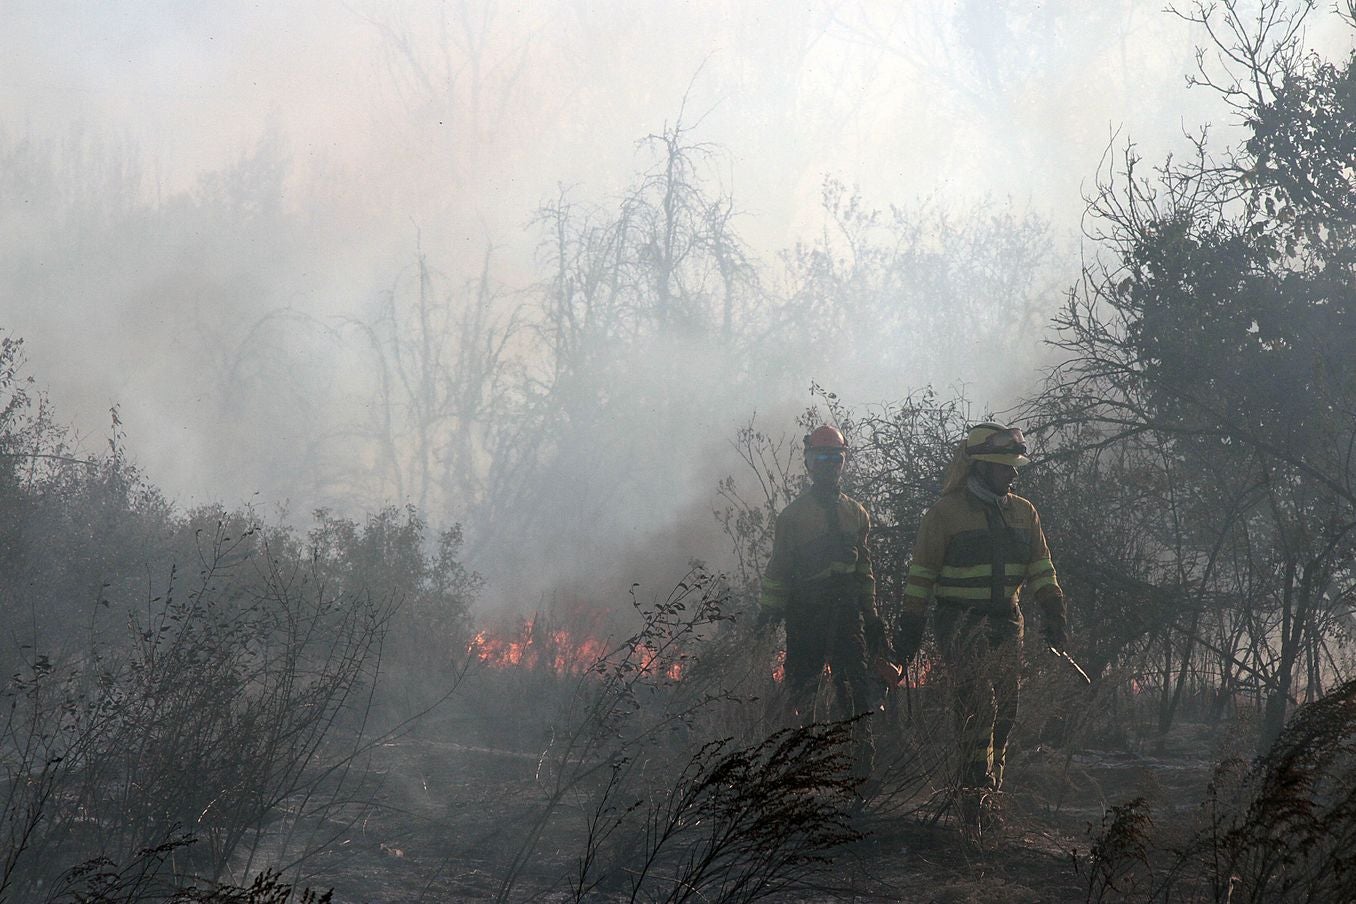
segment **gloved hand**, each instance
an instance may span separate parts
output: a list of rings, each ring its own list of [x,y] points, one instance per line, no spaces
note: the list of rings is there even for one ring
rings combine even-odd
[[[887,688],[893,688],[898,686],[902,680],[903,672],[902,668],[887,657],[882,656],[876,658],[873,663],[873,670],[878,680]]]
[[[921,648],[926,621],[924,616],[920,614],[907,614],[902,616],[896,636],[896,653],[899,661],[907,665],[916,657]]]
[[[1067,604],[1061,592],[1048,585],[1038,593],[1037,598],[1041,610],[1043,634],[1046,643],[1057,650],[1063,651],[1067,642]]]
[[[1055,616],[1046,616],[1043,621],[1043,632],[1046,643],[1057,651],[1064,651],[1067,643],[1067,631],[1065,618]]]

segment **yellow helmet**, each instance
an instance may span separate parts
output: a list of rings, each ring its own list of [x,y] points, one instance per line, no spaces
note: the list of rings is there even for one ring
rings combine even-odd
[[[1009,428],[995,423],[985,423],[975,426],[970,430],[965,443],[965,453],[967,458],[973,461],[985,461],[1017,467],[1021,467],[1031,463],[1027,455],[1028,448],[1020,428]]]

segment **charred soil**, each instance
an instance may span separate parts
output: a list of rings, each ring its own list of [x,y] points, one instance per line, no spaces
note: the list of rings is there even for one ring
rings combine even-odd
[[[767,897],[772,901],[1029,902],[1078,902],[1090,899],[1090,853],[1112,806],[1143,797],[1165,812],[1200,809],[1215,754],[1210,726],[1186,723],[1157,754],[1128,749],[1070,751],[1039,747],[1017,752],[1010,767],[1011,792],[1003,796],[980,830],[962,828],[939,790],[931,800],[872,802],[852,819],[861,839],[831,850],[821,870],[798,886]],[[503,886],[507,869],[541,816],[544,754],[447,741],[425,733],[380,746],[370,764],[380,787],[373,804],[311,869],[318,884],[334,887],[336,902],[576,900],[568,884],[588,843],[583,833],[551,825],[510,891]],[[629,901],[622,876],[614,889],[603,883],[583,899]],[[566,806],[578,817],[589,804],[582,797]]]

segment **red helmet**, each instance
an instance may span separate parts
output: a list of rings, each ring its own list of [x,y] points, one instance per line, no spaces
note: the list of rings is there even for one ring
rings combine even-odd
[[[803,441],[806,450],[815,449],[837,449],[846,451],[848,446],[841,432],[833,426],[824,425],[816,428],[810,433],[805,436]]]

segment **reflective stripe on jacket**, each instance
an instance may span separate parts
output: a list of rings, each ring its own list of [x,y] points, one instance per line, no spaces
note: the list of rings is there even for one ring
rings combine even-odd
[[[925,612],[929,598],[934,594],[939,604],[965,606],[991,615],[1018,618],[1018,594],[1041,598],[1043,606],[1063,599],[1037,510],[1027,499],[1010,493],[996,508],[982,501],[968,491],[960,490],[943,495],[925,514],[915,545],[904,591],[904,612],[920,615]]]

